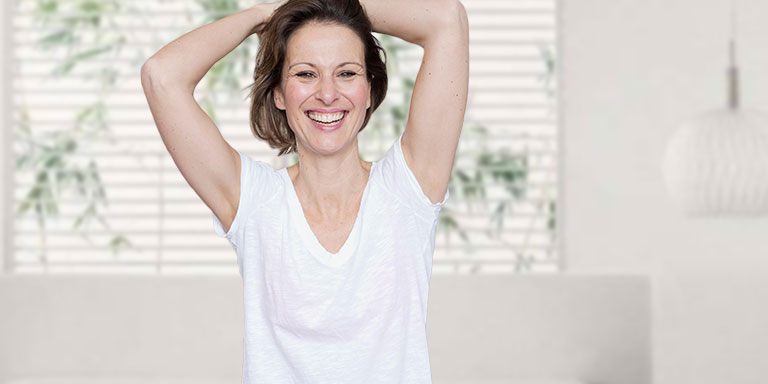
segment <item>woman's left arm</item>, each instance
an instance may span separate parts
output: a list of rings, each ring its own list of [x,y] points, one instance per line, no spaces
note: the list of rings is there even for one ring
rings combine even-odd
[[[434,203],[440,202],[446,193],[454,161],[467,103],[469,68],[469,36],[466,12],[460,0],[359,0],[372,22],[374,32],[388,34],[418,45],[424,49],[423,59],[414,85],[408,119],[402,139],[402,148],[406,162],[429,199]]]

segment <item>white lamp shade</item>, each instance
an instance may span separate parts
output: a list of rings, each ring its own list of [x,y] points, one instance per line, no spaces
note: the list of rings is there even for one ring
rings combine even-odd
[[[706,112],[683,124],[668,142],[663,162],[663,173],[668,193],[684,210],[690,216],[747,216],[768,214],[768,114],[753,110],[741,109],[718,109]]]

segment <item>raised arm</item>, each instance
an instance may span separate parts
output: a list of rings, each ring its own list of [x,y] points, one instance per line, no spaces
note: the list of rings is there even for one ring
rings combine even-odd
[[[414,86],[407,124],[402,140],[403,153],[407,163],[428,198],[434,203],[440,202],[445,194],[449,181],[466,109],[469,72],[469,35],[466,11],[459,0],[360,0],[373,25],[374,31],[394,36],[423,47],[424,55]]]
[[[240,168],[241,160],[237,151],[226,142],[213,122],[197,103],[193,96],[194,89],[200,80],[215,63],[235,48],[252,33],[254,28],[268,19],[279,2],[258,5],[228,16],[188,32],[165,46],[147,60],[141,68],[141,83],[153,117],[163,142],[177,167],[187,182],[225,227],[228,232],[237,212],[240,193]]]
[[[192,92],[201,79],[213,65],[243,42],[247,37],[251,35],[256,27],[266,21],[278,6],[282,4],[287,0],[282,0],[277,2],[258,4],[195,29],[170,42],[149,58],[142,68],[142,75],[158,75],[158,81],[163,81],[164,85],[176,87],[183,86],[187,91]]]

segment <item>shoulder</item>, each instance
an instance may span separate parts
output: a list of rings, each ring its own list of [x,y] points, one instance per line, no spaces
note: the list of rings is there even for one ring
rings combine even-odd
[[[271,199],[276,194],[282,190],[283,184],[281,173],[283,169],[276,169],[270,164],[264,161],[256,160],[251,157],[240,152],[241,158],[241,194],[244,194],[246,204],[257,205],[261,202]]]
[[[401,144],[402,134],[394,142],[384,156],[377,161],[376,170],[383,183],[390,193],[412,209],[416,213],[420,216],[429,220],[433,220],[438,214],[443,205],[445,204],[449,196],[448,189],[442,200],[436,203],[432,203],[426,195],[421,187],[412,171],[408,166],[403,153]]]

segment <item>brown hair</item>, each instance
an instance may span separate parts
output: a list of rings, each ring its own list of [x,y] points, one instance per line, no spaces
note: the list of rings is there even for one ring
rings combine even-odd
[[[251,86],[251,98],[250,123],[253,134],[265,141],[273,148],[280,148],[279,155],[296,152],[297,148],[295,135],[289,127],[286,112],[277,108],[274,102],[274,90],[280,83],[289,38],[299,28],[310,21],[335,23],[351,28],[360,38],[364,45],[366,76],[371,85],[371,107],[367,110],[360,131],[366,126],[372,114],[385,98],[387,90],[386,53],[372,33],[371,22],[358,0],[289,0],[275,10],[268,22],[255,28],[254,32],[258,34],[259,45],[254,72],[254,82]],[[383,53],[383,58],[378,53]]]

